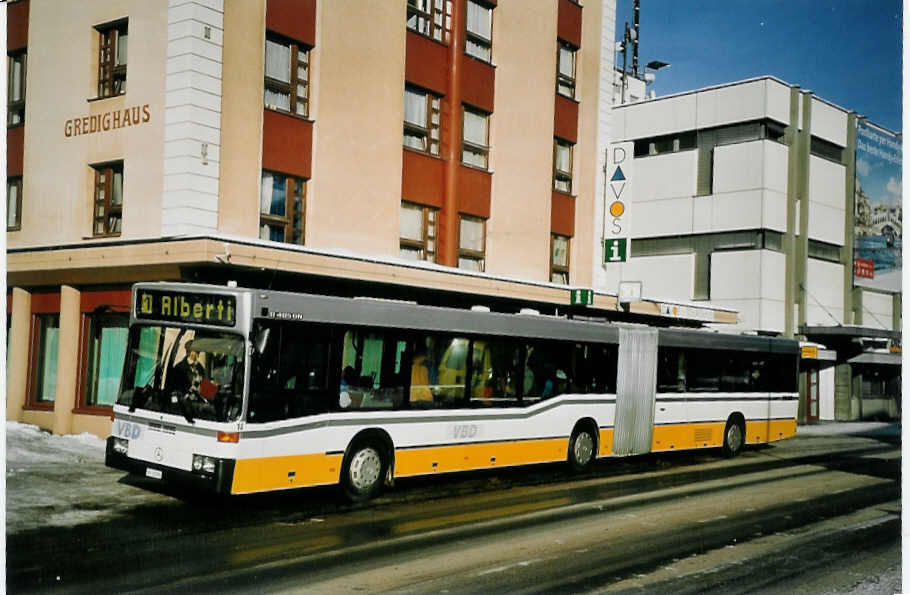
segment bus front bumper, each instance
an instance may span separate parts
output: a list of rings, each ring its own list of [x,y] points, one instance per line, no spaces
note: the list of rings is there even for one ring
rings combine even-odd
[[[215,466],[214,473],[191,472],[131,458],[114,450],[114,435],[107,438],[105,460],[105,466],[133,474],[171,483],[185,485],[196,489],[214,492],[218,494],[230,494],[235,466],[235,461],[227,459],[215,459]]]

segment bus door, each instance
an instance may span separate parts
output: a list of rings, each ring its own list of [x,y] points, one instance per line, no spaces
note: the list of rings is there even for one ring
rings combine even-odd
[[[614,422],[613,447],[612,454],[621,456],[647,453],[651,451],[656,390],[656,370],[657,364],[658,330],[654,328],[620,327],[618,356],[616,402]]]

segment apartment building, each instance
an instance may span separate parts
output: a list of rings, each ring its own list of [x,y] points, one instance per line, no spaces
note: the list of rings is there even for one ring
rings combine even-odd
[[[607,266],[602,286],[615,288],[620,281],[639,281],[646,297],[691,300],[732,308],[739,312],[738,329],[773,335],[800,336],[807,342],[801,420],[847,419],[899,414],[901,313],[900,258],[900,168],[897,164],[889,181],[890,203],[870,209],[858,170],[868,169],[863,134],[879,140],[870,144],[891,149],[891,162],[899,163],[901,137],[811,93],[770,76],[615,107],[613,118],[614,146],[633,156],[622,165],[628,209],[629,256],[626,262]],[[892,256],[875,268],[863,246],[888,247]]]

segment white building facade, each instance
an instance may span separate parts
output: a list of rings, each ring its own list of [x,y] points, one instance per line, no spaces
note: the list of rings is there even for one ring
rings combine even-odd
[[[624,262],[604,266],[604,286],[616,289],[621,281],[641,281],[644,297],[702,302],[739,311],[738,330],[819,340],[817,329],[848,327],[863,329],[823,336],[834,363],[848,367],[833,372],[824,364],[806,378],[807,392],[818,391],[823,402],[808,401],[809,419],[869,417],[881,405],[895,416],[897,403],[862,406],[861,388],[833,403],[836,385],[862,386],[862,373],[849,359],[858,356],[848,345],[862,344],[865,351],[883,347],[896,351],[899,344],[901,292],[854,287],[853,268],[855,158],[857,115],[776,78],[765,77],[614,107],[612,118],[613,141],[633,150],[634,158],[623,169],[628,186],[624,198],[630,257]],[[605,189],[613,171],[606,171]]]

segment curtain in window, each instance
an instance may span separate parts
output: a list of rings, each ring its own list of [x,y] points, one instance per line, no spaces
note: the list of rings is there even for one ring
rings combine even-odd
[[[427,124],[427,103],[425,94],[411,89],[405,89],[405,93],[404,118],[407,123],[413,124],[422,128],[426,128]]]
[[[123,176],[122,172],[113,171],[111,205],[122,205]]]
[[[568,265],[568,238],[560,236],[555,236],[553,242],[553,264],[556,266],[560,266],[564,267]]]
[[[17,207],[18,203],[18,188],[17,184],[7,184],[7,227],[12,227],[18,225],[18,211]]]
[[[59,321],[54,317],[47,317],[42,322],[41,335],[39,339],[39,376],[38,380],[39,386],[38,401],[53,402],[55,398],[58,347]]]
[[[267,39],[265,50],[265,76],[290,84],[290,50],[289,46]]]
[[[122,369],[127,345],[128,329],[124,327],[108,327],[101,329],[100,338],[100,350],[97,375],[97,392],[94,396],[94,404],[101,405],[111,405],[115,403],[118,395]]]
[[[560,46],[559,53],[559,73],[570,78],[574,78],[574,52],[570,49],[564,46]]]
[[[466,22],[468,31],[487,40],[491,40],[491,10],[476,3],[469,0],[467,2],[467,17]]]
[[[483,222],[478,220],[468,219],[461,219],[459,246],[460,248],[479,252],[483,250]]]
[[[557,143],[556,146],[556,169],[560,172],[572,172],[571,161],[571,150],[569,146]]]
[[[18,58],[10,58],[8,61],[10,70],[9,75],[8,101],[13,102],[19,101],[23,99],[22,92],[22,69],[23,71],[22,57]]]
[[[263,171],[262,175],[260,205],[260,212],[264,214],[280,216],[285,216],[286,194],[286,178],[278,174]]]
[[[122,32],[117,35],[115,63],[116,66],[123,66],[127,64],[127,46],[128,36],[127,32]]]
[[[473,144],[485,147],[487,143],[487,116],[466,110],[464,111],[464,139]]]
[[[423,208],[418,208],[403,206],[401,210],[400,224],[401,226],[401,238],[419,241],[423,241],[424,232],[423,231]]]

